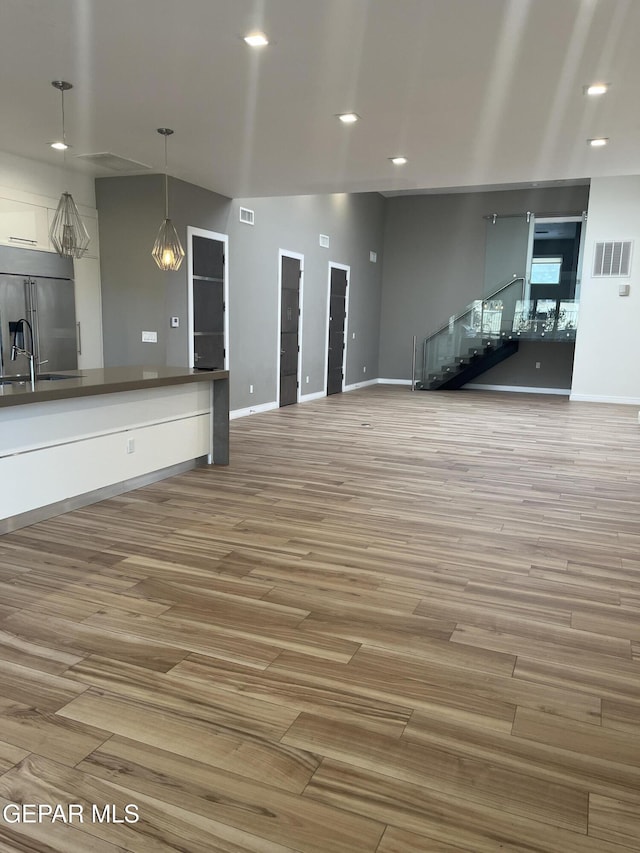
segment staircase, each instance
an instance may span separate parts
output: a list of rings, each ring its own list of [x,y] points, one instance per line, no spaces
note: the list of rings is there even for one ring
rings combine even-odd
[[[455,361],[443,365],[438,372],[428,374],[421,385],[421,390],[456,390],[494,366],[517,352],[519,345],[518,340],[502,340],[482,339],[475,347],[468,349],[466,353],[457,357]]]
[[[577,324],[578,304],[575,300],[553,299],[525,300],[525,278],[515,277],[500,286],[489,296],[471,303],[459,314],[451,317],[447,323],[424,340],[423,359],[416,387],[421,390],[449,390],[458,389],[518,351],[520,340],[574,341]]]

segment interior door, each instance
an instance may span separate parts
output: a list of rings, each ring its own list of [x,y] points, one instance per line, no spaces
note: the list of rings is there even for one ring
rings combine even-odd
[[[299,259],[283,255],[281,259],[281,307],[280,330],[280,393],[279,406],[284,406],[296,403],[298,399],[299,328],[301,263]]]
[[[224,268],[225,262],[224,241],[192,235],[193,282],[193,303],[194,367],[206,369],[223,369],[225,365],[225,314],[224,285]]]
[[[327,395],[339,393],[343,391],[344,367],[345,335],[346,306],[348,277],[347,269],[331,266],[330,272],[329,325],[328,348],[327,383]]]

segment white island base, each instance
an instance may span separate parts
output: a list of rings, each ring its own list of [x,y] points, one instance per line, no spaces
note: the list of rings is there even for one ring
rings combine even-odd
[[[94,396],[74,396],[6,407],[0,409],[0,476],[4,485],[0,499],[0,532],[6,532],[183,471],[199,463],[228,461],[228,443],[223,446],[228,439],[228,408],[220,412],[220,403],[229,398],[226,374],[222,381],[198,381],[106,393],[102,390]],[[214,419],[215,396],[221,397],[216,414]],[[214,427],[217,422],[219,443],[217,447]]]

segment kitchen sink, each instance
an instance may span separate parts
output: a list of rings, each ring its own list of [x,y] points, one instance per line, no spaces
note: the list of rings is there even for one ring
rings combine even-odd
[[[66,375],[51,373],[45,373],[37,376],[35,381],[50,381],[82,378],[82,374],[76,374]],[[18,376],[4,377],[0,379],[0,385],[19,385],[30,384],[31,381],[29,376]]]
[[[51,381],[69,379],[75,379],[83,377],[81,374],[71,375],[66,375],[51,373],[46,373],[44,374],[40,374],[36,377],[37,381]]]

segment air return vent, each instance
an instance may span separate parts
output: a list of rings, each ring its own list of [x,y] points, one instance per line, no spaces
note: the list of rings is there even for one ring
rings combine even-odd
[[[107,152],[79,155],[75,158],[82,161],[97,167],[120,173],[129,172],[136,172],[150,170],[152,167],[146,164],[135,161]]]
[[[613,241],[611,242],[598,242],[595,246],[595,252],[593,272],[593,277],[628,277],[630,274],[630,264],[632,241]]]
[[[240,207],[239,214],[239,218],[240,222],[250,225],[254,225],[255,221],[255,212],[252,210],[244,207]]]

